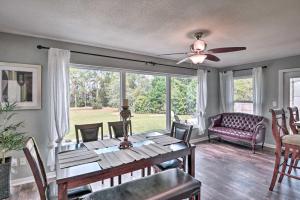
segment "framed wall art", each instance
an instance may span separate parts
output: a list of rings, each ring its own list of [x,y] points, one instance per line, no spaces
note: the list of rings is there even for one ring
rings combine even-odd
[[[0,97],[1,103],[8,102],[12,103],[15,102],[17,103],[17,107],[19,110],[30,109],[41,109],[41,65],[22,64],[14,63],[10,63],[0,62],[0,78],[1,76],[0,85]]]

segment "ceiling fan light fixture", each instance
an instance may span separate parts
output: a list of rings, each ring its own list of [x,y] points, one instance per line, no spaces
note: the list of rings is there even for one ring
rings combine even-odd
[[[198,55],[194,55],[189,57],[193,64],[198,64],[203,63],[207,56],[208,55],[199,54]]]
[[[193,46],[193,51],[204,51],[206,46],[206,43],[202,40],[197,40],[194,42],[192,48]]]

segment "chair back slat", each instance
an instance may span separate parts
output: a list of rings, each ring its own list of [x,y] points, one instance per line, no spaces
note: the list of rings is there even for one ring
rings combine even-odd
[[[289,124],[291,129],[293,133],[294,134],[298,134],[298,130],[296,124],[295,126],[295,122],[299,121],[299,112],[297,107],[296,106],[294,107],[290,107],[286,108],[289,110]]]
[[[274,140],[275,140],[276,148],[277,151],[281,151],[282,141],[281,143],[281,138],[284,136],[289,134],[286,123],[286,118],[284,109],[270,109],[270,111],[272,114],[272,132]]]
[[[34,177],[35,181],[37,185],[40,196],[41,199],[44,200],[46,199],[46,189],[48,184],[45,170],[44,165],[40,156],[39,150],[33,137],[29,137],[27,140],[23,149],[25,156],[28,162]]]
[[[123,137],[124,135],[123,125],[123,121],[117,121],[115,122],[108,122],[108,126],[110,138],[116,138]],[[131,120],[128,120],[126,124],[126,128],[127,130],[129,135],[132,135],[132,129]]]
[[[176,138],[184,141],[185,142],[189,142],[190,140],[191,135],[193,126],[191,125],[184,124],[177,122],[173,122],[172,124],[171,133],[171,137],[175,137]]]
[[[101,140],[103,140],[103,123],[96,123],[94,124],[87,124],[75,125],[75,126],[76,137],[77,143],[80,143],[79,136],[79,131],[81,134],[82,142],[98,141],[99,130],[101,130]]]

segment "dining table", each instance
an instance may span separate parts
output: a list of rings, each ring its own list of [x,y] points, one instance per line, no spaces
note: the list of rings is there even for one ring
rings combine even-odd
[[[73,188],[96,182],[149,167],[177,158],[186,157],[187,163],[186,172],[195,177],[195,150],[196,146],[171,137],[157,132],[149,132],[151,133],[139,134],[129,136],[129,140],[132,141],[133,146],[128,149],[120,149],[118,145],[122,140],[122,138],[114,139],[107,139],[85,143],[75,143],[63,145],[56,147],[55,155],[56,163],[56,182],[58,186],[58,199],[63,200],[67,199],[67,190]]]

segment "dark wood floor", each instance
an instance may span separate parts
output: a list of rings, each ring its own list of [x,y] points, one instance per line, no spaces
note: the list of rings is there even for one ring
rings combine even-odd
[[[272,174],[274,159],[273,153],[269,150],[258,150],[256,154],[253,154],[249,148],[224,142],[213,141],[210,143],[206,142],[197,144],[196,155],[196,178],[202,182],[202,200],[267,200],[271,199],[278,200],[293,200],[300,199],[300,181],[293,179],[290,180],[285,177],[282,183],[276,185],[273,192],[269,192],[268,189]],[[10,199],[20,199],[24,200],[31,199],[38,199],[38,194],[34,184],[26,184],[12,188],[12,195]],[[103,186],[100,182],[93,184],[93,189],[97,190],[105,187],[109,187],[109,181],[107,180]],[[135,172],[133,178],[128,174],[122,177],[127,181],[140,177],[140,172]]]

